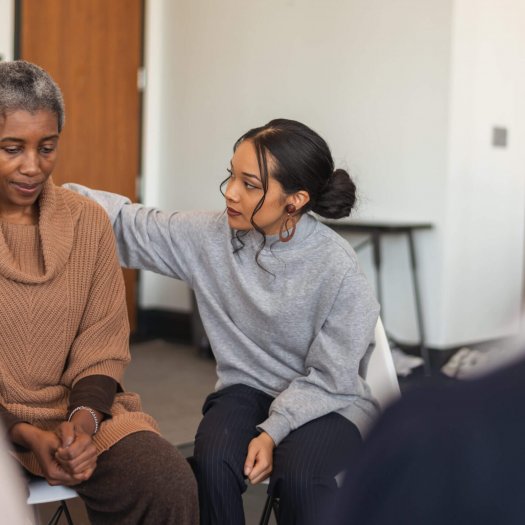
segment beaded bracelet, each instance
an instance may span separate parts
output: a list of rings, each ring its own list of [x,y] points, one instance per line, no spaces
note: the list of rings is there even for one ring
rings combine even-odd
[[[68,422],[70,422],[73,416],[77,411],[84,410],[88,411],[91,415],[94,421],[95,425],[95,429],[92,435],[96,434],[99,428],[99,422],[96,414],[94,410],[89,407],[85,406],[79,406],[74,409],[70,414],[68,420]]]

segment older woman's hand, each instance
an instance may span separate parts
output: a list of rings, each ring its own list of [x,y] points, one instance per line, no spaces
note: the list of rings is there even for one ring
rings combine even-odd
[[[64,470],[62,466],[56,461],[54,455],[60,444],[55,433],[47,431],[41,431],[37,441],[33,444],[32,449],[43,471],[44,476],[50,485],[73,485],[78,483],[71,474]]]
[[[90,433],[87,433],[83,427],[72,422],[63,422],[58,428],[56,432],[60,442],[54,457],[61,467],[78,483],[85,481],[90,478],[96,468],[97,456],[97,452]]]
[[[56,451],[61,444],[59,437],[53,432],[45,431],[24,422],[14,425],[10,431],[10,437],[13,442],[30,450],[33,452],[43,472],[44,476],[50,485],[73,485],[79,483],[69,473],[64,470],[54,457]]]
[[[244,467],[244,473],[252,484],[256,484],[262,482],[271,474],[273,467],[273,452],[275,444],[272,438],[266,432],[262,432],[259,436],[251,440],[248,447],[248,451]]]

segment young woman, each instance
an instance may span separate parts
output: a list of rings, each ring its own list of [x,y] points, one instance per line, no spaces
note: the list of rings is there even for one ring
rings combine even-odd
[[[362,430],[376,415],[376,404],[359,373],[367,366],[379,307],[348,243],[308,212],[331,218],[348,216],[355,202],[355,187],[346,171],[335,169],[327,143],[306,125],[281,118],[247,132],[236,142],[224,189],[227,213],[199,212],[166,213],[128,202],[124,197],[69,185],[99,202],[107,210],[116,233],[121,260],[125,266],[150,270],[185,281],[193,288],[204,325],[217,363],[218,384],[204,404],[202,421],[197,432],[194,453],[199,490],[202,524],[244,524],[241,493],[246,489],[246,480],[256,484],[270,476],[269,491],[280,498],[279,523],[305,525],[322,523],[322,509],[332,497],[347,466],[344,460],[359,449]]]
[[[113,233],[106,215],[96,204],[70,191],[54,186],[50,177],[55,165],[64,115],[62,96],[58,87],[42,68],[23,61],[0,62],[0,413],[20,464],[32,474],[46,478],[49,483],[74,486],[85,503],[92,524],[194,524],[198,522],[197,490],[191,470],[175,448],[159,436],[156,422],[141,410],[138,396],[123,391],[121,384],[129,356],[128,342],[129,334],[123,281],[115,250]]]

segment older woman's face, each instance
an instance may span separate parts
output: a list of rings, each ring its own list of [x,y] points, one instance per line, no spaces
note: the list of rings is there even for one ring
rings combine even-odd
[[[57,118],[53,112],[46,110],[40,110],[33,113],[22,110],[18,110],[7,113],[4,117],[0,116],[0,215],[6,218],[11,218],[18,222],[25,222],[24,218],[35,216],[36,207],[35,203],[42,191],[44,184],[52,172],[56,163],[59,136]]]

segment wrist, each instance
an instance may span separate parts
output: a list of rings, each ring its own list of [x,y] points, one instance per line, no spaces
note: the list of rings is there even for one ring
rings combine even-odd
[[[264,431],[262,432],[261,432],[259,436],[262,440],[273,448],[276,446],[274,441],[270,435],[266,432]]]
[[[82,432],[92,436],[97,433],[101,419],[101,415],[91,408],[84,406],[79,406],[72,411],[68,419],[68,421],[73,423],[75,427]]]

